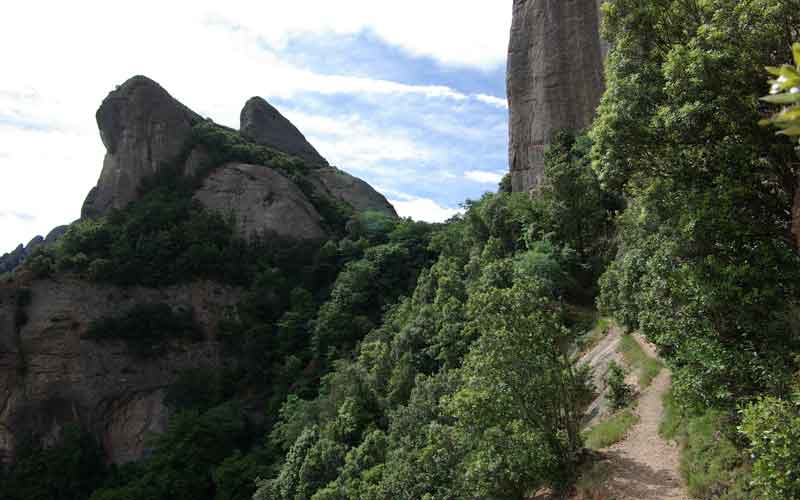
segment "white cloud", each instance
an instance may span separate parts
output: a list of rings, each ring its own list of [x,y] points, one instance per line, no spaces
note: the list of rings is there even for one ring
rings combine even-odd
[[[479,101],[499,108],[508,108],[508,104],[507,99],[500,98],[495,96],[484,94],[478,94],[474,97]]]
[[[443,222],[461,212],[461,210],[442,206],[433,200],[426,198],[422,198],[406,197],[406,199],[394,200],[389,200],[401,217],[409,217],[416,221],[437,222]]]
[[[329,117],[310,114],[290,108],[283,110],[283,114],[299,128],[320,153],[332,163],[348,168],[366,170],[385,161],[401,161],[405,160],[426,161],[432,157],[433,152],[422,147],[411,139],[404,129],[378,128],[355,113],[343,116]]]
[[[481,0],[406,0],[399,2],[368,0],[307,0],[303,2],[289,2],[275,0],[258,2],[234,1],[225,3],[221,10],[212,10],[209,19],[225,22],[256,33],[270,46],[283,47],[291,35],[301,33],[326,33],[348,34],[370,30],[389,43],[400,47],[413,54],[431,57],[442,63],[487,68],[501,66],[505,63],[512,9],[508,2]]]
[[[0,254],[7,252],[20,243],[26,243],[37,234],[44,235],[55,226],[71,222],[79,217],[82,202],[89,189],[96,181],[102,161],[102,146],[96,133],[86,134],[67,132],[59,130],[25,130],[5,125],[0,125],[0,214]],[[13,214],[25,214],[24,218]]]
[[[464,173],[465,178],[471,181],[480,183],[485,184],[498,184],[502,180],[504,173],[488,171],[475,170],[471,170]]]

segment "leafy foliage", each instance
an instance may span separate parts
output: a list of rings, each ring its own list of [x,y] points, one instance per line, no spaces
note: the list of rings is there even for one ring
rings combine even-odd
[[[162,354],[170,341],[179,340],[198,340],[203,336],[194,322],[191,310],[182,310],[176,311],[166,304],[138,304],[121,316],[105,318],[92,322],[87,331],[86,336],[92,340],[99,341],[114,339],[124,340],[135,355],[142,357],[151,357]]]
[[[404,283],[406,277],[375,271],[375,264],[409,259],[403,253],[381,251],[365,252],[366,263],[346,266],[335,286],[347,286],[348,294],[334,292],[315,322],[315,335],[341,335],[327,346],[348,344],[342,333],[364,326],[369,332],[355,349],[355,359],[334,362],[334,370],[323,379],[319,397],[312,399],[289,398],[270,440],[288,453],[278,473],[259,483],[256,499],[375,499],[526,498],[541,485],[563,486],[582,441],[577,429],[580,403],[588,391],[586,373],[577,374],[564,350],[577,334],[568,328],[559,301],[574,279],[576,255],[559,240],[530,240],[530,235],[541,234],[541,206],[525,195],[502,193],[467,202],[467,212],[434,232],[428,249],[439,254],[433,265],[419,276],[414,293],[390,307],[383,317],[369,316],[375,308],[373,295],[387,296],[381,281]],[[341,316],[341,311],[359,311],[359,303],[370,304],[359,317]],[[335,468],[319,468],[322,456]]]
[[[255,248],[234,236],[232,224],[218,213],[204,210],[188,196],[184,195],[175,183],[167,179],[160,185],[123,211],[112,211],[104,218],[83,220],[71,226],[57,244],[43,251],[52,254],[57,268],[85,273],[92,279],[123,285],[141,284],[148,286],[161,286],[189,280],[196,277],[209,278],[224,282],[241,284],[248,282],[248,274],[253,271],[252,265]]]
[[[234,404],[226,404],[201,413],[194,411],[183,412],[171,417],[168,431],[157,439],[151,456],[146,462],[136,465],[136,473],[120,478],[121,485],[112,484],[94,492],[90,498],[94,500],[121,500],[146,498],[155,500],[213,498],[217,485],[214,480],[215,467],[238,450],[249,448],[250,435],[243,410]],[[217,478],[227,477],[218,473]]]
[[[629,406],[633,400],[635,388],[625,382],[625,371],[621,366],[614,362],[612,362],[609,367],[607,377],[607,381],[609,389],[609,396],[611,404],[614,409],[620,409]]]
[[[749,405],[744,409],[741,430],[750,440],[752,453],[755,459],[753,466],[754,483],[764,489],[765,498],[774,499],[800,498],[800,433],[800,405],[773,397],[766,397]]]
[[[101,450],[98,445],[90,435],[76,425],[69,425],[64,428],[60,442],[52,447],[42,448],[30,440],[22,445],[15,464],[0,472],[0,497],[9,500],[83,500],[104,481],[106,471]]]
[[[782,110],[771,117],[760,122],[761,125],[773,125],[780,129],[778,134],[794,137],[800,136],[800,98],[800,43],[795,43],[792,48],[795,66],[785,64],[780,67],[766,67],[767,71],[777,79],[768,81],[771,85],[770,95],[762,97],[763,101],[773,104],[783,105]]]
[[[752,61],[772,62],[783,55],[799,10],[780,0],[715,0],[699,2],[623,0],[606,5],[605,35],[613,44],[608,63],[608,87],[592,130],[594,167],[606,185],[623,191],[630,203],[618,220],[619,255],[601,281],[600,306],[630,328],[639,328],[656,343],[675,369],[674,383],[679,398],[700,405],[716,405],[731,408],[763,391],[780,392],[785,389],[797,338],[792,327],[791,307],[797,292],[798,258],[789,233],[789,210],[796,186],[792,146],[779,143],[756,123],[764,107],[757,98],[762,92],[762,77]]]

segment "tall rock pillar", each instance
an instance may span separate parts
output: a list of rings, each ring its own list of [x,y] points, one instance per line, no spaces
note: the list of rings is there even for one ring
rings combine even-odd
[[[542,181],[544,173],[544,150],[554,132],[561,129],[580,130],[590,125],[604,89],[603,65],[606,48],[601,40],[599,30],[599,6],[603,0],[513,0],[513,17],[510,38],[507,73],[507,91],[509,102],[509,163],[514,191],[534,191]]]

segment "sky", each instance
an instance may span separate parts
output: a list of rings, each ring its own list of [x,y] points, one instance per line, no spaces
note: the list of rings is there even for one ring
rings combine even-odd
[[[104,151],[93,115],[106,94],[133,75],[143,74],[160,83],[170,94],[200,114],[237,129],[240,110],[250,96],[262,96],[289,118],[329,162],[369,182],[392,202],[401,215],[419,220],[442,221],[457,213],[462,202],[494,190],[507,168],[507,108],[505,92],[505,65],[512,6],[509,0],[359,0],[93,1],[32,0],[4,5],[0,20],[0,254],[79,217],[81,204],[100,174]]]

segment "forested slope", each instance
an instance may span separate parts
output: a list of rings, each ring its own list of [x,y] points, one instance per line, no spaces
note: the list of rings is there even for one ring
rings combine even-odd
[[[464,213],[441,225],[417,223],[317,200],[329,240],[300,245],[269,236],[244,241],[233,229],[236,223],[195,204],[182,182],[164,171],[133,205],[72,227],[58,244],[30,257],[23,272],[37,274],[71,273],[96,282],[157,287],[208,279],[242,288],[242,300],[220,326],[219,341],[229,362],[214,370],[187,370],[168,390],[173,417],[144,460],[118,467],[108,465],[95,441],[79,429],[70,429],[60,444],[45,449],[32,443],[0,477],[0,493],[9,499],[88,498],[95,500],[174,499],[338,500],[351,499],[527,499],[540,490],[567,492],[588,459],[580,426],[585,406],[594,397],[590,372],[576,367],[574,358],[600,311],[651,340],[674,374],[661,432],[682,444],[681,468],[691,493],[699,498],[800,498],[800,405],[798,304],[800,257],[792,216],[799,183],[796,144],[758,123],[776,110],[761,98],[769,89],[765,67],[790,62],[800,20],[798,0],[616,0],[604,6],[604,35],[610,44],[603,99],[590,130],[555,133],[545,156],[545,181],[534,195],[511,192],[508,177],[496,192],[464,203]],[[162,321],[157,327],[184,339],[185,323],[160,309],[137,310],[94,324],[94,339],[142,340],[137,324]],[[222,153],[258,154],[251,144],[237,143]],[[287,175],[299,174],[289,162]]]

